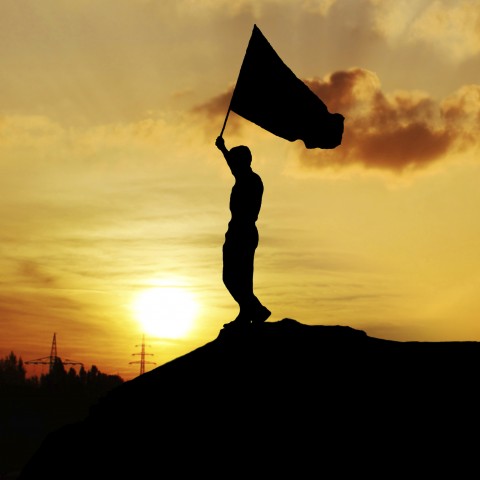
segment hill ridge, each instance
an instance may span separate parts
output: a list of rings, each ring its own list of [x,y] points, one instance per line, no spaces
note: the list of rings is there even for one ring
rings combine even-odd
[[[369,337],[364,331],[345,326],[309,325],[288,318],[244,330],[222,329],[216,338],[200,347],[115,388],[93,406],[85,421],[64,428],[50,435],[22,472],[20,480],[43,478],[114,478],[130,472],[134,478],[186,478],[207,475],[211,478],[239,478],[257,472],[271,478],[290,472],[294,478],[307,478],[321,464],[326,467],[339,457],[361,459],[373,468],[369,457],[374,453],[406,466],[410,461],[404,452],[406,435],[409,449],[427,465],[425,442],[437,453],[447,448],[451,459],[455,449],[466,440],[465,432],[478,427],[478,367],[480,363],[480,344],[473,342],[400,342]],[[98,455],[76,466],[74,452],[86,446]]]

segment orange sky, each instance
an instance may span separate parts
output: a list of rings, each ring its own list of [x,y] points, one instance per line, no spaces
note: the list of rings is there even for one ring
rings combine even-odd
[[[224,323],[233,319],[238,311],[221,280],[221,247],[229,218],[228,199],[233,180],[214,142],[222,127],[229,99],[255,22],[287,65],[323,99],[331,111],[346,116],[344,142],[333,151],[307,150],[302,143],[283,140],[231,113],[224,135],[227,147],[248,143],[254,157],[253,166],[263,179],[265,190],[259,222],[260,243],[256,256],[255,284],[258,295],[272,312],[271,321],[289,317],[308,324],[348,325],[384,339],[438,341],[480,339],[480,256],[476,242],[480,235],[479,145],[480,109],[480,1],[288,0],[100,0],[26,0],[0,2],[0,185],[2,193],[0,224],[0,356],[13,351],[25,360],[49,356],[53,333],[57,334],[58,355],[128,379],[138,375],[137,353],[145,332],[150,361],[161,364],[215,339]],[[188,293],[196,304],[190,329],[177,338],[147,332],[134,309],[136,297],[153,287]],[[163,325],[180,313],[162,299],[163,310],[149,313]]]

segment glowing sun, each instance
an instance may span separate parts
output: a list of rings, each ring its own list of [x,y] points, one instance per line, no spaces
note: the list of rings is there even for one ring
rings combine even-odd
[[[198,309],[198,305],[193,295],[188,291],[182,288],[176,287],[151,288],[138,294],[133,303],[133,308],[135,316],[142,326],[144,332],[152,336],[168,338],[179,338],[186,334],[191,328]]]

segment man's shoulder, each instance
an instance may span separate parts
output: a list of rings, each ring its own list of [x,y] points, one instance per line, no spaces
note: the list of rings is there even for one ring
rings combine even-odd
[[[252,170],[252,179],[253,177],[255,181],[263,184],[263,182],[259,174],[258,174]]]
[[[256,172],[252,172],[251,178],[250,178],[249,182],[252,188],[259,191],[263,191],[264,188],[262,179],[261,178]]]
[[[261,178],[257,173],[252,170],[253,171],[247,172],[249,173],[238,177],[237,180],[238,184],[249,185],[251,189],[251,187],[262,188],[263,190],[263,182]]]

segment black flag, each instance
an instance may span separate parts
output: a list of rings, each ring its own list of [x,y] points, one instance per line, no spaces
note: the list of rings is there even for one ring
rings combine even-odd
[[[287,67],[255,24],[240,71],[230,104],[230,110],[270,132],[289,141],[302,140],[307,148],[331,149],[341,144],[345,119],[340,113],[330,113],[321,99]]]

